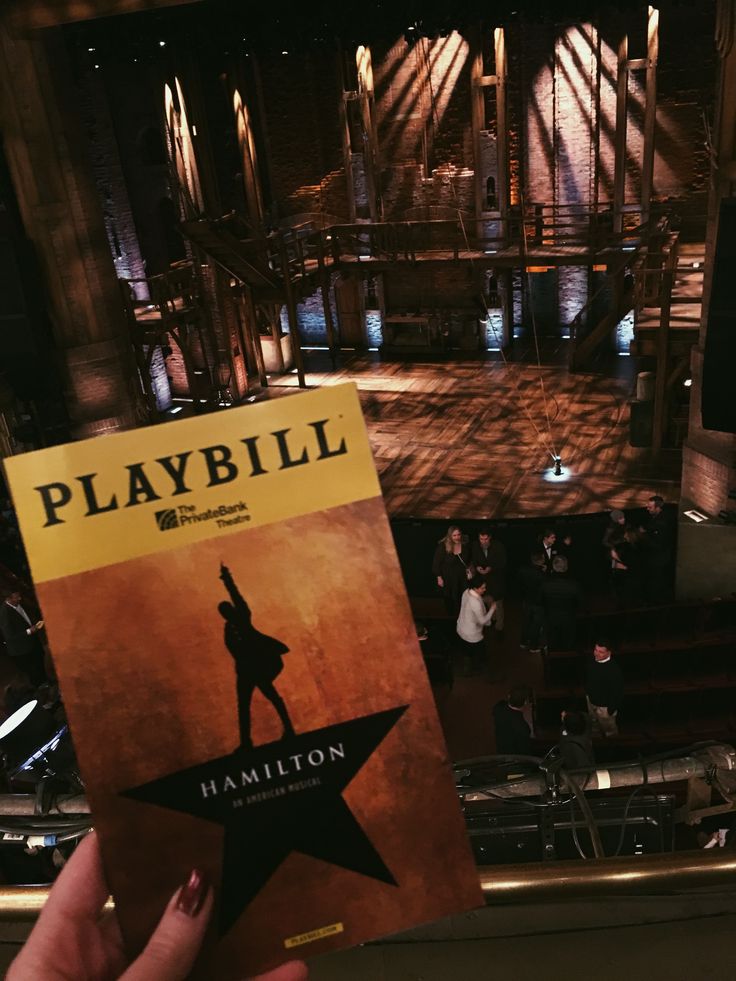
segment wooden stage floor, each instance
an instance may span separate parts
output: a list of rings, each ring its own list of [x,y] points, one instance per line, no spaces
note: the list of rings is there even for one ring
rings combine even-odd
[[[641,507],[649,495],[657,492],[670,502],[679,498],[681,455],[678,450],[663,450],[656,460],[650,450],[631,447],[627,441],[632,380],[589,373],[569,373],[566,364],[509,363],[457,356],[440,362],[380,359],[376,353],[341,354],[338,369],[331,372],[325,351],[305,351],[306,382],[311,387],[354,381],[358,388],[390,517],[445,519],[532,517],[598,512],[611,508]],[[268,394],[272,397],[298,391],[294,373],[270,378]],[[552,450],[562,456],[563,478],[552,477]]]

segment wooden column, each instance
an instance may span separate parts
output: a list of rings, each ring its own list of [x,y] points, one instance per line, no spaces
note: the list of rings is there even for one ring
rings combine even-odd
[[[245,310],[247,315],[245,319],[245,334],[250,347],[257,370],[261,386],[268,387],[268,382],[258,326],[257,313],[252,288],[244,287]],[[280,351],[280,342],[277,342],[279,353]]]
[[[0,24],[0,129],[3,133],[5,154],[26,233],[33,243],[41,270],[48,309],[65,376],[66,400],[74,435],[81,437],[135,426],[139,388],[117,277],[106,236],[101,204],[95,185],[64,40],[56,28],[29,40],[13,39]]]
[[[506,93],[507,61],[505,42],[505,33],[503,27],[499,27],[494,30],[496,81],[497,143],[497,190],[498,206],[501,216],[501,233],[505,238],[508,234],[508,211],[510,203],[510,189],[508,159],[507,115]]]
[[[348,101],[352,94],[345,87],[345,68],[343,51],[339,47],[337,56],[338,62],[338,77],[341,81],[339,111],[341,138],[347,197],[349,212],[349,224],[355,223],[356,217],[355,191],[353,177],[351,144],[348,111]]]
[[[514,327],[513,318],[514,314],[513,291],[513,271],[510,269],[504,269],[497,273],[502,308],[503,330],[502,343],[504,350],[512,348],[514,340]]]
[[[653,421],[652,449],[656,454],[662,448],[667,421],[667,404],[668,398],[667,383],[669,371],[670,343],[670,317],[672,293],[677,268],[676,243],[673,247],[672,261],[668,260],[666,268],[662,276],[660,322],[657,337],[657,356]]]
[[[481,131],[485,129],[485,102],[484,91],[486,87],[496,86],[496,143],[497,157],[496,186],[497,206],[501,235],[505,237],[508,233],[508,212],[510,201],[508,154],[506,88],[507,64],[504,28],[496,28],[494,32],[495,74],[483,75],[482,36],[476,34],[475,49],[471,71],[471,107],[473,146],[475,173],[475,205],[478,237],[483,238],[482,216],[487,210],[485,176],[482,164]]]
[[[477,237],[482,239],[482,214],[485,209],[485,191],[481,147],[481,138],[480,134],[484,127],[485,120],[484,99],[484,89],[481,83],[483,71],[482,44],[480,34],[476,33],[474,37],[474,50],[471,68],[471,115],[472,137],[475,177],[474,183],[475,199],[475,214],[477,225]]]
[[[649,219],[653,182],[656,124],[657,80],[656,76],[659,44],[658,28],[659,22],[659,11],[651,5],[648,10],[647,53],[643,147],[641,193],[642,223]]]
[[[363,157],[370,216],[373,221],[380,220],[382,210],[380,198],[378,174],[379,170],[379,154],[377,130],[375,119],[374,88],[370,48],[361,46],[358,50],[357,58],[359,105],[360,103],[362,133],[364,138],[364,148]]]
[[[614,176],[613,205],[613,230],[617,235],[623,231],[623,209],[625,198],[628,91],[628,38],[625,34],[619,41],[618,55],[616,111]]]
[[[325,253],[322,232],[319,232],[317,238],[317,247],[320,287],[323,306],[328,347],[333,370],[336,366],[337,347],[329,293],[330,285],[330,272],[325,263]]]
[[[287,311],[293,356],[297,372],[299,387],[306,388],[301,340],[298,322],[297,308],[293,285],[291,281],[287,247],[282,235],[279,235],[282,280],[285,291]]]

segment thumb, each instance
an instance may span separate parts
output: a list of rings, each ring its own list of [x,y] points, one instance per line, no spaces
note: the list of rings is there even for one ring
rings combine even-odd
[[[213,893],[202,873],[194,869],[186,884],[179,889],[170,900],[160,921],[142,953],[121,976],[120,981],[183,981],[189,974],[200,949],[213,907]]]

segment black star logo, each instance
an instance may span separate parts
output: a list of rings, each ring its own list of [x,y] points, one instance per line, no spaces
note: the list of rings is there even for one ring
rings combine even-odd
[[[296,851],[393,885],[398,884],[342,797],[342,792],[407,709],[402,706],[277,741],[245,751],[238,747],[232,754],[213,759],[122,792],[125,797],[189,814],[221,825],[225,828],[220,915],[220,933],[225,934],[290,853]]]

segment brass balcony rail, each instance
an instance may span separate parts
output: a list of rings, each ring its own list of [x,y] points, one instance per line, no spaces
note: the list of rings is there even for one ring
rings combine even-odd
[[[479,876],[486,902],[492,904],[548,902],[571,898],[680,891],[697,888],[736,885],[736,850],[714,849],[707,851],[693,851],[636,857],[623,857],[585,861],[564,861],[479,868]],[[50,886],[15,886],[0,888],[0,921],[33,921],[41,911],[50,891]],[[106,908],[115,908],[110,898]]]

